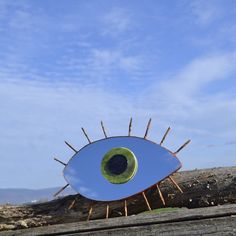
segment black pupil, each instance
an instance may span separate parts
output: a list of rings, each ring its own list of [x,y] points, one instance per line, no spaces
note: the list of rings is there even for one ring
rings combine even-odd
[[[127,166],[127,160],[125,156],[121,155],[117,154],[119,155],[115,155],[111,157],[107,164],[107,167],[110,172],[115,175],[118,175],[122,173],[126,170]]]

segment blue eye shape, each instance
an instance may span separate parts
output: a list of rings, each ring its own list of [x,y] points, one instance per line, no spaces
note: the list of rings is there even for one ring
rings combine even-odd
[[[113,201],[123,199],[131,196],[143,191],[151,186],[164,179],[178,170],[181,166],[180,161],[168,150],[148,140],[137,137],[112,137],[100,140],[92,143],[86,146],[73,156],[64,169],[63,173],[66,180],[71,187],[82,195],[93,200],[100,201]],[[109,182],[101,173],[101,166],[102,160],[106,153],[116,147],[124,147],[133,151],[138,163],[137,173],[128,182],[121,184],[114,184]]]
[[[149,209],[151,208],[145,195],[145,191],[151,187],[156,186],[164,205],[164,200],[160,192],[159,183],[166,178],[169,177],[179,190],[183,192],[174,180],[170,176],[181,168],[181,163],[175,155],[191,141],[189,140],[174,153],[163,147],[162,144],[171,128],[168,128],[159,145],[146,139],[150,125],[151,119],[149,120],[145,134],[143,138],[134,136],[131,136],[131,129],[132,119],[130,120],[128,136],[123,136],[107,137],[103,124],[101,122],[105,138],[92,143],[83,128],[82,129],[89,142],[90,143],[78,151],[74,149],[71,145],[66,142],[67,145],[75,151],[75,153],[67,164],[60,162],[66,166],[63,171],[64,178],[68,184],[64,188],[69,185],[77,192],[89,199],[96,201],[104,201],[108,202],[126,199],[137,194],[142,193]]]

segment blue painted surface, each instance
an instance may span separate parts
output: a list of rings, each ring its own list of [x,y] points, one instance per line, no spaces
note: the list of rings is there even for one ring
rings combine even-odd
[[[88,145],[83,148],[71,158],[64,170],[64,176],[66,180],[72,187],[76,191],[86,197],[94,200],[103,201],[111,201],[125,198],[135,194],[144,190],[165,178],[172,173],[178,170],[182,166],[179,160],[171,154],[171,152],[157,144],[142,138],[134,137],[112,137],[112,138],[100,140]],[[113,184],[109,182],[102,176],[101,169],[101,162],[105,154],[114,147],[125,147],[131,150],[136,156],[138,163],[138,169],[136,174],[129,182],[122,184]]]

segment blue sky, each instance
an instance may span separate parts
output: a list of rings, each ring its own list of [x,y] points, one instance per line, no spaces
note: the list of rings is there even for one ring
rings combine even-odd
[[[0,142],[0,156],[1,160],[0,187],[17,187],[38,188],[64,185],[65,181],[62,176],[62,166],[52,160],[54,155],[66,163],[73,153],[64,143],[65,139],[78,149],[87,144],[80,127],[85,127],[91,139],[96,140],[103,137],[99,122],[104,121],[109,136],[127,135],[129,117],[133,116],[133,135],[143,136],[148,119],[152,117],[153,122],[148,138],[158,143],[169,125],[172,129],[165,143],[166,147],[174,151],[190,137],[192,143],[178,155],[183,164],[183,169],[189,169],[236,165],[236,22],[236,2],[232,0],[187,1],[142,1],[125,1],[103,0],[92,1],[54,0],[44,1],[40,0],[26,1],[0,0],[0,107],[1,111],[0,122],[1,131]]]

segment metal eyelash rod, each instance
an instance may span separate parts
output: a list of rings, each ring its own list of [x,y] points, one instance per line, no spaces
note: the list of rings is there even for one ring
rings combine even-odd
[[[108,138],[103,124],[103,121],[101,121],[101,125],[105,138]]]

